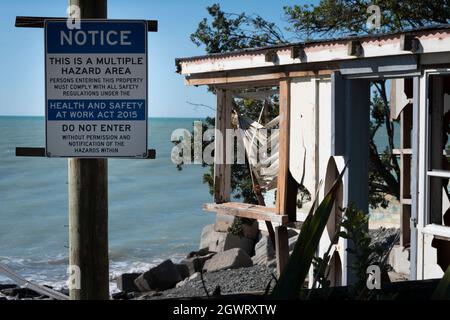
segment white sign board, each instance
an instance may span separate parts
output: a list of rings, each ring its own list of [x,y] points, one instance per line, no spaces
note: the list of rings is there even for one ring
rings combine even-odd
[[[65,20],[47,20],[45,24],[46,108],[46,153],[48,157],[99,158],[112,157],[122,157],[143,158],[147,157],[147,119],[148,115],[147,98],[147,21],[97,20],[82,20],[79,29],[69,29]]]

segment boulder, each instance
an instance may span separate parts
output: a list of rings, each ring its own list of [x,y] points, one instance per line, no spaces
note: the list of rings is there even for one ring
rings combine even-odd
[[[242,230],[243,236],[249,239],[255,240],[258,238],[259,232],[259,227],[257,219],[256,221],[255,219],[251,225],[249,224],[243,223],[242,226]]]
[[[163,290],[169,289],[175,287],[176,283],[180,282],[182,279],[177,267],[171,260],[165,260],[165,261],[136,278],[134,282],[137,287],[140,291]]]
[[[272,260],[275,258],[275,251],[269,236],[262,236],[260,240],[256,243],[255,248],[255,254],[252,258],[253,263],[255,264],[262,265],[266,265]]]
[[[191,251],[191,252],[187,254],[186,258],[191,258],[197,256],[205,256],[211,253],[209,250],[209,248],[205,247],[207,248],[203,248],[197,251]]]
[[[136,278],[140,276],[142,274],[138,273],[125,273],[121,275],[116,279],[116,283],[119,290],[123,292],[134,292],[139,291],[137,287],[134,282]]]
[[[195,274],[197,272],[201,272],[206,261],[213,257],[216,253],[210,253],[204,256],[196,256],[182,260],[180,263],[181,264],[186,266],[189,272],[189,275]]]
[[[188,266],[185,264],[176,264],[176,266],[180,275],[182,280],[190,276],[190,272]]]
[[[210,272],[228,269],[235,269],[245,267],[249,267],[253,265],[252,260],[248,254],[243,250],[239,248],[236,248],[228,250],[218,253],[215,255],[205,263],[204,268],[205,271]]]
[[[27,288],[17,287],[12,287],[14,288],[9,288],[1,290],[1,293],[6,296],[15,297],[18,299],[23,299],[36,298],[41,296],[42,295],[38,293],[33,290]]]
[[[214,224],[214,231],[219,232],[228,232],[229,226],[230,228],[234,221],[234,216],[227,215],[221,214],[217,214],[216,216],[216,220]]]
[[[223,251],[229,250],[230,249],[239,248],[243,250],[250,256],[253,254],[254,248],[254,241],[250,239],[243,236],[239,236],[229,233],[226,236],[223,247]]]
[[[214,252],[219,252],[223,251],[224,244],[227,233],[221,232],[216,232],[214,229],[214,224],[210,224],[210,225],[205,226],[202,231],[200,243],[200,249],[208,248],[209,251]]]

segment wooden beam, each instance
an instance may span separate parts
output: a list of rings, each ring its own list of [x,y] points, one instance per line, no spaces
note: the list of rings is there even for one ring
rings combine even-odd
[[[275,208],[272,208],[258,205],[242,203],[234,202],[228,202],[219,204],[215,203],[207,203],[203,205],[203,211],[215,212],[219,214],[222,214],[246,218],[272,222],[281,224],[285,224],[288,222],[288,218],[289,217],[277,214]]]
[[[44,28],[44,24],[45,20],[54,19],[64,20],[68,18],[64,17],[41,17],[21,16],[17,16],[15,22],[15,27],[37,28]],[[147,20],[148,27],[148,31],[151,32],[157,32],[158,30],[158,21],[156,20]]]
[[[291,49],[291,58],[293,59],[297,59],[304,60],[306,57],[305,51],[303,45],[299,45],[295,46],[292,46]]]
[[[279,278],[283,271],[288,261],[289,257],[289,244],[287,228],[286,226],[278,226],[275,230],[275,241],[276,251],[277,273]]]
[[[46,157],[45,148],[41,147],[16,147],[16,149],[15,156],[26,157]],[[156,157],[156,150],[154,149],[148,149],[147,159],[155,159]],[[120,159],[122,158],[117,158]]]
[[[268,62],[275,63],[277,60],[277,50],[268,50],[265,54],[265,61]]]
[[[16,147],[16,151],[15,154],[16,156],[33,157],[46,157],[45,148],[27,147]]]
[[[420,40],[412,35],[410,34],[404,34],[400,36],[400,49],[406,51],[410,51],[414,53],[418,51],[420,48]]]
[[[267,71],[267,73],[261,73],[261,70],[257,73],[253,73],[248,70],[245,70],[246,72],[239,71],[231,73],[232,72],[218,72],[186,76],[185,81],[185,85],[193,86],[208,85],[212,85],[216,86],[221,85],[235,85],[240,88],[244,87],[271,86],[278,86],[280,79],[289,78],[321,76],[330,76],[332,72],[330,68],[326,70],[308,71],[289,71],[277,72]]]
[[[228,202],[230,198],[231,188],[231,164],[227,164],[226,158],[227,152],[226,130],[231,128],[232,96],[231,91],[222,89],[216,89],[217,102],[217,106],[215,123],[216,131],[214,158],[214,199],[215,203],[219,203]]]

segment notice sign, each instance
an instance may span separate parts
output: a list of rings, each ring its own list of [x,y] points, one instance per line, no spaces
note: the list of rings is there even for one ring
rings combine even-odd
[[[146,21],[98,20],[81,20],[79,29],[70,29],[64,20],[47,20],[45,24],[46,108],[46,152],[49,157],[101,158],[110,157],[122,157],[143,158],[147,157],[147,25]]]

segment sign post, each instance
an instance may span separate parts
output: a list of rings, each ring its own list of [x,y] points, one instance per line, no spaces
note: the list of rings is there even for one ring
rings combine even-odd
[[[80,29],[71,29],[62,21],[45,21],[46,47],[46,155],[53,157],[73,157],[68,159],[69,205],[69,269],[71,273],[69,280],[70,298],[76,300],[109,299],[108,217],[108,180],[107,157],[125,157],[144,158],[147,154],[147,27],[145,22],[133,23],[121,23],[104,20],[81,22]],[[107,0],[70,0],[69,5],[78,7],[81,16],[71,18],[92,19],[107,19]]]
[[[129,20],[107,20],[107,0],[69,0],[69,18],[16,17],[15,27],[45,28],[46,44],[46,148],[16,148],[16,156],[49,157],[68,157],[69,211],[69,286],[71,299],[109,299],[108,220],[108,180],[107,157],[155,159],[155,150],[147,150],[147,32],[157,32],[158,24],[156,20],[143,21]]]

